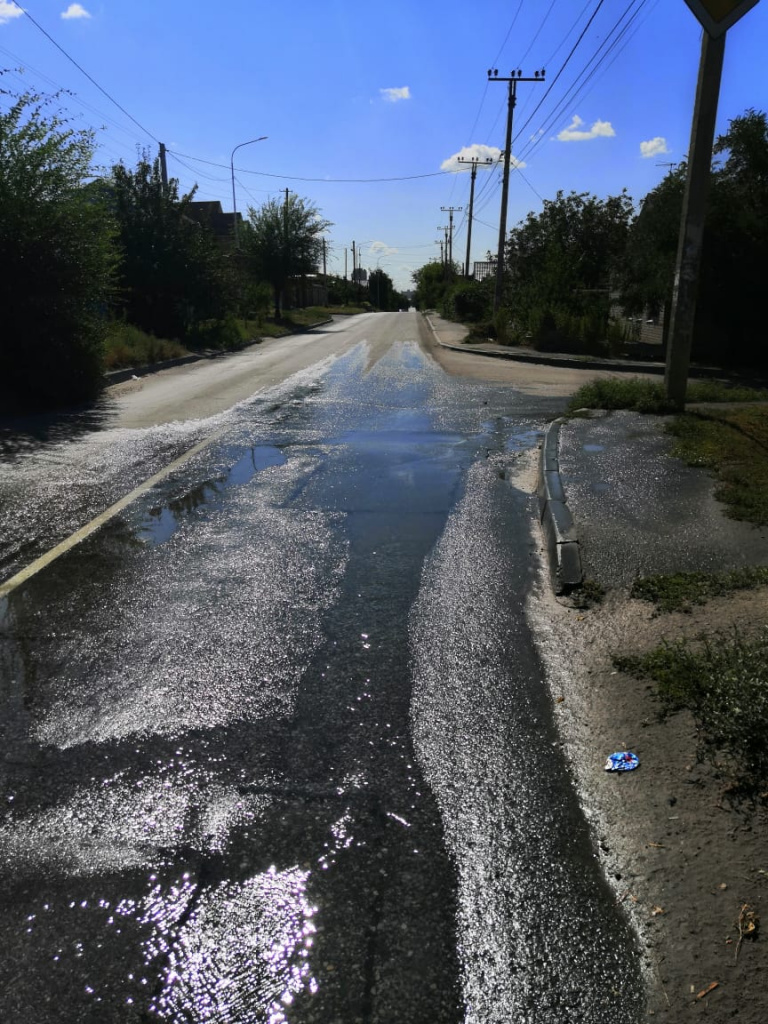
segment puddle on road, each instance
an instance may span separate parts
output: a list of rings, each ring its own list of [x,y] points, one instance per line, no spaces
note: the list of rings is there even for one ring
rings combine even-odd
[[[251,446],[231,467],[224,476],[206,482],[181,497],[168,502],[165,506],[156,506],[150,509],[137,531],[138,537],[147,544],[156,545],[166,542],[179,528],[184,518],[204,506],[220,500],[229,487],[242,486],[250,482],[259,471],[271,467],[286,464],[287,458],[281,449],[270,445]]]
[[[505,451],[519,451],[528,449],[533,447],[544,437],[544,431],[540,430],[531,430],[515,434],[508,438],[505,444]]]
[[[601,444],[584,444],[582,447],[583,451],[591,453],[596,453],[601,452],[605,450],[605,446]]]

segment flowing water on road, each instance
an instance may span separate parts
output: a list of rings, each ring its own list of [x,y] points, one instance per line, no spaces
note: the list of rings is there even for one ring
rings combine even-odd
[[[534,1024],[640,1019],[641,993],[634,941],[600,873],[561,753],[522,606],[537,566],[533,502],[507,479],[518,455],[536,444],[553,403],[444,376],[413,340],[376,348],[363,344],[212,420],[141,431],[92,430],[28,447],[0,465],[5,577],[205,435],[222,430],[217,440],[94,535],[0,602],[0,686],[5,814],[0,825],[2,987],[0,1017],[7,1022],[181,1022]]]

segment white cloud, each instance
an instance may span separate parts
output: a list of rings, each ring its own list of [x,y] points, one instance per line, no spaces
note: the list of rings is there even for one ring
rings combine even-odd
[[[475,144],[463,148],[442,162],[440,170],[454,172],[471,171],[471,166],[470,162],[475,159],[480,161],[478,167],[490,169],[501,159],[503,155],[501,150],[495,147],[479,144]],[[526,167],[525,163],[517,160],[513,155],[510,161],[510,167]],[[492,164],[484,163],[490,157]],[[464,162],[460,162],[459,158],[462,158]]]
[[[383,88],[379,90],[382,97],[385,101],[394,103],[412,98],[408,85],[403,87],[395,88]]]
[[[399,252],[397,248],[389,246],[382,241],[378,240],[372,242],[369,247],[369,253],[373,256],[378,258],[395,254]]]
[[[612,137],[616,134],[610,122],[599,120],[595,121],[589,130],[581,130],[581,126],[585,123],[578,115],[574,115],[573,119],[568,128],[564,129],[556,136],[557,140],[565,142],[578,141],[585,141],[600,137]]]
[[[65,20],[76,19],[87,19],[91,18],[91,14],[79,3],[72,3],[66,10],[61,13],[60,17]]]
[[[649,158],[657,155],[669,153],[665,137],[656,137],[650,140],[640,142],[640,149],[642,158]]]
[[[9,0],[0,0],[0,25],[4,24],[15,18],[23,16],[24,11]]]

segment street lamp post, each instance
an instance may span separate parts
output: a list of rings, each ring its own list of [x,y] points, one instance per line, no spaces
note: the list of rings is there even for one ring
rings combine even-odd
[[[231,179],[232,185],[233,207],[234,234],[235,242],[235,249],[239,248],[239,241],[237,215],[234,168],[234,155],[237,150],[242,147],[253,143],[265,140],[267,136],[263,136],[258,138],[244,142],[233,148],[231,155]]]

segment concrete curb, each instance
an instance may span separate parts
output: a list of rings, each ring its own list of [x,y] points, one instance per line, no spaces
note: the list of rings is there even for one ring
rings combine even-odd
[[[613,360],[523,351],[515,348],[489,350],[476,345],[459,344],[441,341],[436,329],[427,314],[423,314],[433,332],[436,342],[443,348],[458,352],[534,365],[542,365],[574,369],[611,371],[620,373],[664,375],[666,368],[665,363],[636,360]],[[738,379],[739,375],[728,374],[723,370],[716,367],[700,366],[690,366],[689,377],[696,378],[706,378],[732,376]]]
[[[559,469],[559,435],[561,424],[567,421],[563,418],[552,421],[547,429],[540,455],[538,485],[537,491],[541,526],[548,549],[550,572],[553,588],[556,594],[566,594],[581,585],[583,577],[580,549],[576,528],[566,500]]]
[[[233,355],[243,351],[266,340],[280,340],[280,338],[261,338],[254,339],[239,349],[232,351],[214,350],[202,353],[195,353],[185,356],[152,364],[135,367],[124,368],[104,373],[103,378],[107,387],[120,383],[126,380],[146,376],[162,370],[208,359],[220,358],[227,355]],[[298,334],[307,333],[317,328],[334,322],[333,317],[326,319],[280,337],[288,337]]]

